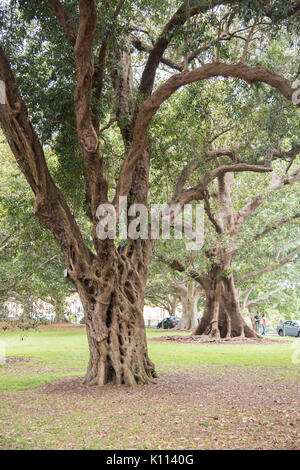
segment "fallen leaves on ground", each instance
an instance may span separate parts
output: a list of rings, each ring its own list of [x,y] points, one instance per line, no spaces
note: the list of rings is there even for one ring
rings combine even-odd
[[[195,371],[178,371],[161,373],[156,384],[131,388],[124,386],[86,387],[80,377],[63,378],[30,390],[2,394],[0,406],[2,421],[0,429],[0,448],[5,449],[182,449],[300,449],[299,435],[300,409],[299,384],[290,380],[278,380],[270,368],[228,366],[224,367],[204,366]]]

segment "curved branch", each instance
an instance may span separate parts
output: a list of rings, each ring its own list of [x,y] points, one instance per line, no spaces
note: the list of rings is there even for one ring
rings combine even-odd
[[[270,169],[259,165],[251,165],[244,163],[240,163],[233,165],[224,165],[217,168],[208,172],[204,177],[201,182],[197,185],[188,189],[182,190],[180,197],[177,201],[181,206],[195,200],[201,200],[205,198],[206,190],[208,185],[215,179],[223,176],[227,173],[246,172],[256,172],[263,173],[271,171]]]
[[[178,26],[182,26],[186,23],[187,19],[192,17],[200,13],[204,13],[214,8],[219,5],[229,5],[236,2],[229,0],[201,1],[195,0],[190,2],[190,9],[186,9],[186,2],[184,2],[171,18],[156,41],[150,54],[143,72],[140,86],[140,90],[144,93],[150,95],[152,91],[156,73],[158,66],[163,55],[170,43]],[[300,8],[299,1],[286,12],[282,15],[281,19],[288,18],[298,13]],[[265,2],[266,6],[262,5],[266,15],[272,19],[275,17],[274,13],[269,6],[269,2]]]
[[[201,165],[201,161],[197,160],[192,160],[194,161],[189,162],[182,170],[177,181],[177,183],[171,200],[171,204],[175,203],[179,200],[183,190],[184,190],[184,186],[187,180],[193,171],[195,171]]]

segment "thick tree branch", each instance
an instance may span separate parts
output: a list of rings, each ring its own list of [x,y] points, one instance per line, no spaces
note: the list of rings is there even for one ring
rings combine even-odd
[[[200,13],[204,13],[214,8],[219,5],[227,5],[233,3],[231,0],[211,1],[190,0],[190,9],[187,10],[185,1],[165,26],[162,32],[156,41],[150,54],[142,75],[140,90],[144,93],[150,95],[152,91],[156,73],[158,67],[161,59],[173,38],[176,28],[185,24],[188,18],[190,18]],[[298,1],[297,3],[290,8],[283,14],[282,19],[288,18],[298,13],[300,8]],[[273,9],[269,7],[269,2],[262,2],[267,4],[262,6],[267,16],[272,19],[274,15]],[[192,53],[188,60],[190,61],[194,59],[196,53]],[[207,50],[211,45],[207,46],[201,46]],[[231,14],[229,24],[232,20],[233,13]]]
[[[77,85],[74,96],[74,101],[79,145],[83,155],[85,164],[85,172],[87,183],[88,197],[91,203],[92,216],[94,221],[94,227],[97,223],[96,216],[96,210],[100,203],[107,201],[107,182],[104,176],[103,161],[98,152],[98,138],[93,123],[91,107],[91,98],[93,82],[92,49],[97,23],[97,14],[94,0],[80,0],[79,5],[80,12],[78,32],[74,49],[77,77]],[[96,236],[94,232],[94,243],[96,240]]]
[[[171,204],[173,204],[177,203],[184,189],[184,187],[188,179],[192,172],[196,170],[201,165],[201,161],[199,160],[193,160],[186,165],[181,172],[178,178],[178,180],[171,200]]]
[[[220,149],[208,151],[205,153],[207,160],[211,160],[219,158],[223,156],[227,156],[230,157],[231,160],[236,163],[239,161],[236,155],[235,151],[229,148],[228,149],[224,148],[225,149]],[[218,135],[221,135],[226,132],[224,130],[223,132]]]
[[[105,37],[101,44],[97,63],[95,67],[93,78],[94,97],[97,103],[101,97],[103,88],[104,77],[106,64],[106,59],[108,44],[110,38],[113,32],[115,23],[126,0],[120,0],[113,14],[113,19],[111,24],[108,30],[105,35]],[[99,125],[99,121],[96,117],[96,109],[93,109],[93,120],[94,126],[98,129]]]
[[[242,294],[239,294],[239,301],[240,301],[243,294],[244,294],[245,296],[242,303],[241,308],[241,312],[242,314],[247,306],[247,303],[249,296],[251,293],[253,289],[253,287],[251,287],[248,289]]]
[[[272,154],[272,160],[279,159],[292,159],[296,157],[296,156],[300,154],[300,144],[298,144],[288,151],[278,150],[274,150]]]
[[[217,233],[222,233],[222,229],[223,230],[221,225],[213,213],[210,204],[209,199],[209,195],[208,191],[205,191],[204,194],[204,205],[205,211],[209,219],[214,226]]]
[[[86,152],[96,152],[98,145],[98,139],[92,124],[91,111],[92,69],[92,49],[97,23],[97,14],[94,0],[80,0],[79,6],[80,10],[80,18],[78,32],[74,48],[76,62],[77,80],[77,85],[74,98],[77,124],[77,130],[81,145]]]
[[[114,67],[111,73],[113,86],[117,102],[117,107],[116,114],[120,131],[122,135],[125,148],[128,149],[129,146],[132,139],[132,135],[134,115],[134,89],[132,68],[131,61],[131,57],[127,50],[121,50],[112,54],[112,58],[114,65]],[[127,38],[124,38],[125,45],[128,46]]]

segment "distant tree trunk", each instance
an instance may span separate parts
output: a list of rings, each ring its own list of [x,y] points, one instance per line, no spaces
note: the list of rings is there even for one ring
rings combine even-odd
[[[253,329],[256,333],[257,329],[257,325],[255,320],[254,317],[251,317],[252,330]]]
[[[218,214],[214,216],[211,211],[208,200],[206,200],[206,211],[213,223],[218,234],[227,234],[230,238],[230,244],[226,247],[217,245],[205,253],[209,260],[211,267],[210,271],[204,276],[199,276],[198,281],[205,290],[206,300],[204,312],[203,316],[195,332],[196,335],[208,335],[213,338],[223,338],[240,337],[257,338],[259,337],[246,323],[242,315],[232,273],[232,266],[234,254],[238,246],[238,234],[240,225],[243,219],[241,214],[235,212],[231,196],[231,186],[234,177],[233,173],[218,176],[218,189],[216,196],[220,204],[220,209]]]
[[[54,302],[54,310],[55,314],[54,319],[54,323],[68,323],[68,321],[65,316],[65,314],[64,303],[58,300]]]
[[[183,309],[182,312],[182,316],[180,321],[177,327],[178,330],[192,330],[196,328],[198,323],[197,318],[198,318],[197,305],[199,297],[197,298],[187,298],[182,300]]]
[[[66,320],[61,316],[61,313],[55,309],[55,314],[54,318],[53,323],[62,323]]]
[[[179,300],[177,295],[175,295],[171,294],[167,296],[168,298],[168,302],[169,308],[168,310],[170,314],[170,316],[176,316],[176,311]]]
[[[215,266],[206,278],[205,288],[206,302],[203,316],[195,331],[194,335],[207,335],[216,339],[238,337],[257,338],[258,336],[246,323],[240,312],[239,302],[234,284],[234,280],[232,274],[226,277],[222,276],[222,270],[221,266]]]
[[[198,313],[197,306],[200,295],[202,291],[201,287],[194,281],[190,281],[185,285],[173,282],[172,287],[176,293],[182,306],[182,313],[181,320],[175,329],[182,330],[191,330],[195,329],[198,323],[197,319],[198,317]]]

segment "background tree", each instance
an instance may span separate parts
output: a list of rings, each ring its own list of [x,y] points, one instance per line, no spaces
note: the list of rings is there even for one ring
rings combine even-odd
[[[245,334],[250,337],[255,335],[245,323],[241,315],[245,308],[263,301],[281,291],[297,288],[297,273],[299,269],[299,222],[300,216],[298,211],[299,185],[293,186],[292,191],[286,191],[286,185],[294,181],[294,173],[289,177],[285,171],[281,179],[276,176],[276,186],[272,185],[266,193],[254,196],[245,206],[241,205],[241,194],[245,197],[254,182],[254,178],[235,177],[229,172],[224,179],[219,180],[216,197],[220,209],[213,214],[210,206],[206,209],[207,219],[211,222],[207,232],[205,245],[201,253],[189,263],[187,254],[178,258],[160,259],[170,266],[188,275],[202,286],[206,296],[206,303],[202,319],[196,330],[196,334],[208,334],[214,337],[240,336]],[[216,316],[213,316],[214,310],[210,307],[214,302],[218,304]],[[261,181],[255,186],[262,191],[265,184]],[[235,282],[238,283],[240,294],[236,291]],[[240,214],[246,214],[241,224]],[[217,292],[212,292],[212,287],[221,289]],[[235,191],[231,192],[232,186],[235,186]],[[285,180],[285,188],[281,188]],[[235,206],[242,207],[238,211]],[[227,221],[233,224],[231,228]],[[215,234],[211,233],[210,226]],[[231,323],[234,319],[236,324]]]

